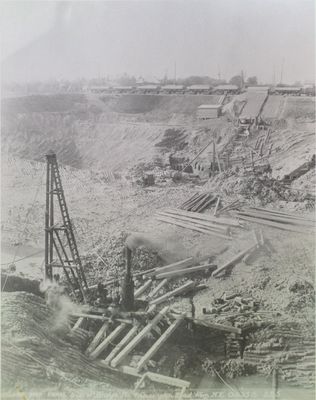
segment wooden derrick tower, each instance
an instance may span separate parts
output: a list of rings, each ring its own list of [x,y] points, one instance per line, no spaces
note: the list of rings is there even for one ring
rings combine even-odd
[[[60,175],[56,154],[50,151],[46,155],[47,168],[46,185],[45,234],[45,273],[44,280],[48,280],[52,281],[58,277],[61,268],[65,275],[71,290],[75,297],[81,301],[86,301],[86,295],[88,288],[84,271],[78,250],[72,223],[69,214]],[[55,224],[55,208],[57,202],[60,213],[59,221]]]

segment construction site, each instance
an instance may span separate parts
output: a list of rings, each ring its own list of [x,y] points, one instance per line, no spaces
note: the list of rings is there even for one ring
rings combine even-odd
[[[26,96],[2,99],[2,270],[2,398],[87,398],[91,392],[115,399],[186,398],[313,399],[315,384],[314,283],[315,187],[315,97],[271,94],[268,89],[258,87],[237,94],[211,95],[113,94],[93,93]]]

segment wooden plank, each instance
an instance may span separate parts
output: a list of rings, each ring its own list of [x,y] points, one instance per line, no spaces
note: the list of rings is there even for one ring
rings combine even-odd
[[[181,275],[184,275],[197,272],[200,271],[211,268],[216,268],[216,265],[212,264],[206,264],[204,265],[200,265],[184,269],[173,271],[163,273],[156,275],[156,278],[159,279],[170,278]]]
[[[110,345],[112,340],[113,340],[125,329],[127,325],[123,323],[122,323],[116,327],[101,343],[97,346],[95,350],[92,351],[89,355],[90,359],[94,359],[98,356]]]
[[[193,281],[188,281],[183,285],[151,301],[150,301],[149,305],[158,304],[159,304],[165,301],[178,294],[183,293],[193,288],[194,288],[195,284]]]
[[[139,343],[158,323],[164,316],[168,311],[170,307],[164,307],[152,320],[152,321],[147,324],[127,345],[120,353],[116,355],[116,357],[112,360],[111,365],[113,367],[117,367],[123,360]]]
[[[287,231],[289,231],[306,234],[311,234],[312,232],[306,226],[305,228],[294,225],[284,224],[277,222],[275,222],[268,220],[260,218],[250,217],[240,215],[239,218],[246,221],[254,223],[256,223],[269,226],[275,228]]]
[[[160,337],[153,345],[144,355],[140,360],[137,365],[136,370],[140,371],[145,365],[153,356],[166,341],[172,334],[180,324],[183,320],[183,316],[181,316],[176,319]]]
[[[143,285],[136,290],[135,289],[134,297],[137,298],[142,294],[151,286],[152,282],[152,280],[151,279],[147,280],[144,284],[145,285]]]
[[[221,267],[215,270],[212,274],[213,277],[215,277],[219,275],[220,273],[224,271],[228,268],[232,266],[241,260],[244,256],[252,251],[256,248],[257,248],[258,244],[256,243],[255,245],[251,245],[251,246],[243,250],[236,255],[230,260],[227,262]]]
[[[167,279],[164,279],[148,294],[147,299],[149,300],[155,297],[155,296],[162,288],[163,287],[169,282],[169,279],[165,278]]]
[[[236,218],[216,217],[209,215],[196,213],[188,211],[173,209],[167,208],[162,212],[166,212],[170,214],[181,215],[189,217],[196,219],[208,221],[221,225],[227,225],[236,227],[240,227],[240,225],[237,219]]]
[[[108,322],[105,322],[95,336],[89,345],[86,351],[86,354],[89,355],[97,346],[103,338],[105,336],[107,327],[108,327]]]
[[[172,214],[169,214],[165,212],[158,212],[157,215],[159,215],[170,218],[174,218],[174,219],[186,222],[188,222],[197,226],[201,226],[203,228],[207,228],[211,230],[217,231],[220,233],[227,233],[228,229],[228,227],[214,224],[214,223],[207,221],[193,219],[189,217]]]
[[[229,240],[233,239],[232,238],[228,236],[218,233],[214,231],[208,230],[204,228],[200,228],[196,226],[185,223],[179,221],[175,221],[166,217],[164,217],[156,216],[156,219],[160,221],[174,225],[187,229],[193,230],[201,233],[205,233],[210,235],[220,237]]]
[[[137,333],[139,328],[139,325],[134,325],[130,330],[114,348],[110,354],[108,355],[104,361],[107,365],[110,365],[110,363],[114,358],[129,342],[129,341],[133,339]]]

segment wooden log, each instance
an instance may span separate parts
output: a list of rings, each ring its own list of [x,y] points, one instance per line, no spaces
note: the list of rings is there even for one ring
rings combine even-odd
[[[210,230],[205,228],[201,228],[190,224],[178,221],[173,220],[175,219],[164,217],[156,216],[156,220],[157,219],[168,224],[179,226],[182,228],[189,229],[193,231],[204,233],[206,233],[209,235],[220,237],[224,239],[230,240],[233,239],[229,236],[223,235],[215,231]]]
[[[142,294],[151,286],[152,282],[152,280],[151,279],[147,280],[144,284],[145,285],[143,285],[136,290],[135,289],[134,297],[137,298],[141,296],[141,294]]]
[[[199,220],[184,216],[180,215],[170,214],[164,212],[160,212],[156,214],[159,215],[170,218],[171,217],[175,219],[179,220],[200,226],[203,228],[209,228],[213,230],[217,231],[221,233],[227,233],[228,229],[228,227],[214,224],[214,223],[207,221]]]
[[[89,355],[97,346],[103,338],[105,336],[107,327],[108,327],[108,322],[105,322],[99,330],[96,335],[91,342],[88,347],[86,351],[86,354]]]
[[[156,275],[157,280],[158,279],[171,278],[181,275],[180,276],[184,275],[201,271],[212,268],[216,268],[216,265],[212,264],[207,264],[205,265],[201,265],[184,269],[168,272],[163,273]]]
[[[199,203],[204,195],[205,194],[201,194],[197,196],[195,196],[197,197],[193,199],[189,202],[187,204],[185,208],[187,210],[191,209],[193,207],[198,203]]]
[[[190,257],[189,258],[182,260],[176,262],[162,267],[157,268],[151,273],[152,275],[150,276],[153,276],[157,274],[158,273],[166,272],[179,269],[182,269],[186,267],[192,266],[194,262],[194,258]]]
[[[203,319],[194,318],[196,319],[192,319],[196,324],[201,325],[217,330],[234,333],[241,334],[242,330],[239,328],[222,324],[212,322],[211,320],[205,319],[201,320]]]
[[[212,277],[216,277],[217,276],[228,268],[232,266],[238,262],[247,254],[254,250],[258,246],[257,243],[255,245],[251,245],[251,246],[243,250],[236,255],[230,260],[227,262],[221,267],[216,270],[212,273]]]
[[[90,359],[94,359],[102,353],[121,332],[126,328],[127,324],[122,323],[116,327],[97,347],[89,354]]]
[[[262,212],[247,211],[237,212],[238,217],[240,215],[258,218],[261,218],[277,222],[294,225],[305,226],[312,227],[316,225],[312,221],[300,219],[288,218],[285,215],[284,217],[273,214],[266,213]]]
[[[169,310],[169,307],[164,307],[152,320],[152,321],[147,324],[127,345],[120,353],[116,355],[116,357],[112,360],[111,365],[113,367],[117,367],[123,360],[138,344],[159,322]]]
[[[140,360],[137,365],[136,370],[140,371],[153,356],[167,340],[177,328],[181,323],[183,320],[183,316],[181,316],[176,319],[160,337],[144,355]]]
[[[108,317],[101,315],[90,314],[78,313],[72,313],[71,316],[74,316],[80,318],[80,317],[93,319],[102,321],[106,321],[110,320],[110,317]],[[114,318],[115,321],[124,323],[129,324],[133,324],[133,321],[128,319],[116,318]]]
[[[198,198],[196,197],[200,195],[199,194],[197,191],[196,193],[183,203],[182,204],[180,207],[181,208],[186,206],[195,199]]]
[[[138,331],[139,327],[139,325],[134,325],[130,330],[114,348],[110,354],[108,355],[104,361],[107,365],[110,365],[111,362],[114,358],[136,335]]]
[[[236,200],[228,204],[224,207],[222,208],[220,212],[226,211],[227,210],[231,208],[232,207],[233,207],[239,203],[239,200]]]
[[[209,195],[207,192],[206,194],[202,195],[200,199],[199,198],[199,202],[198,200],[192,208],[191,206],[191,211],[197,211],[197,210],[203,203],[209,199]]]
[[[81,327],[83,325],[85,318],[83,317],[79,317],[78,319],[72,328],[71,331],[74,331]]]
[[[154,382],[171,386],[180,387],[180,388],[184,387],[186,388],[190,386],[190,382],[180,379],[158,374],[159,373],[147,372],[143,375],[138,372],[137,369],[129,366],[122,366],[118,368],[120,372],[136,377],[142,377],[145,375],[150,380]]]
[[[210,199],[197,210],[197,212],[201,213],[203,211],[212,203],[213,203],[216,198],[217,197],[213,197]]]
[[[214,211],[214,216],[216,216],[217,212],[220,202],[220,197],[219,195],[217,201]]]
[[[289,219],[294,219],[306,221],[312,223],[316,223],[315,219],[311,218],[307,218],[303,216],[290,214],[288,213],[276,210],[267,209],[259,207],[251,207],[247,210],[244,211],[248,211],[265,213],[272,215],[275,215],[281,217],[285,217]]]
[[[200,220],[209,221],[219,225],[226,225],[236,227],[240,227],[240,225],[237,219],[235,218],[231,218],[215,217],[210,215],[202,214],[186,211],[174,209],[165,209],[163,212],[170,214],[188,216],[186,217],[191,217],[192,219],[196,219]]]
[[[251,217],[240,215],[239,218],[246,221],[265,225],[275,228],[287,231],[289,231],[306,234],[310,234],[312,233],[309,229],[301,228],[299,226],[281,223],[259,218]]]
[[[149,300],[155,297],[155,296],[169,281],[169,279],[165,278],[167,279],[164,279],[149,293],[147,297],[147,300]]]
[[[208,230],[204,228],[200,228],[190,224],[181,222],[179,221],[174,221],[173,219],[165,217],[157,216],[156,215],[156,219],[163,222],[182,227],[183,228],[193,230],[199,232],[204,233],[215,236],[223,238],[229,240],[231,240],[231,238],[222,234],[220,234],[214,231]]]
[[[183,293],[191,289],[195,286],[195,283],[192,281],[188,281],[183,285],[169,292],[168,292],[161,296],[151,301],[150,301],[149,305],[159,304],[181,293]]]

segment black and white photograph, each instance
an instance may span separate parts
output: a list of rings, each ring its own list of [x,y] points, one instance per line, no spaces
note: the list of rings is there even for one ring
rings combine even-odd
[[[315,231],[316,227],[315,56],[315,0],[101,0],[65,1],[40,0],[0,1],[1,115],[1,400],[311,400],[315,399]]]

